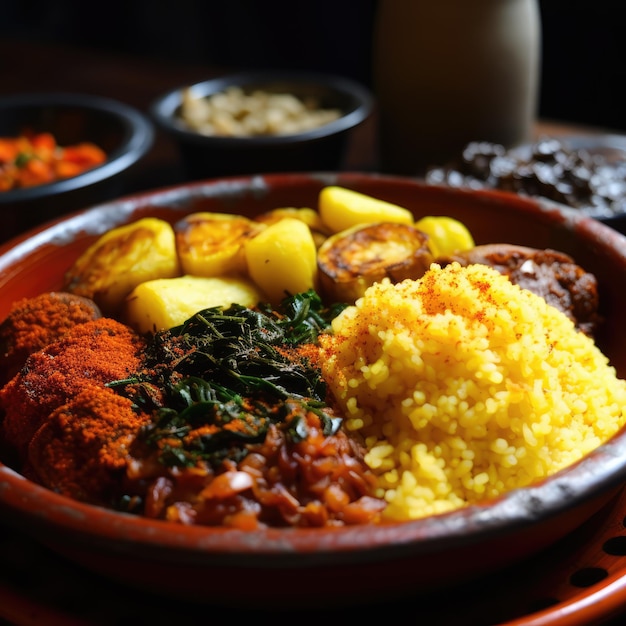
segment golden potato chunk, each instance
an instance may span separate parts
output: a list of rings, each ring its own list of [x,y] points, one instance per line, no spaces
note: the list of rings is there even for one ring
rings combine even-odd
[[[228,306],[234,303],[251,308],[263,299],[261,293],[248,279],[233,277],[198,277],[185,275],[180,277],[147,281],[137,286],[126,300],[123,317],[125,322],[142,335],[174,327],[182,323],[199,311],[213,306]]]
[[[319,204],[318,208],[322,221],[334,234],[361,224],[370,224],[384,222],[411,224],[414,222],[414,216],[409,210],[391,203],[345,188],[334,186],[327,186],[321,190],[318,200]]]
[[[255,237],[245,242],[245,252],[249,275],[269,299],[270,304],[276,305],[289,294],[301,293],[317,286],[317,252],[315,243],[309,227],[299,219],[286,218],[269,226]]]
[[[199,276],[221,276],[225,274],[244,273],[246,268],[243,246],[244,242],[262,230],[266,226],[240,215],[210,212],[197,212],[186,217],[175,224],[176,243],[183,274]]]
[[[323,222],[320,215],[316,210],[306,207],[301,208],[289,207],[284,207],[271,210],[256,217],[255,220],[263,223],[269,225],[288,217],[299,219],[309,226],[317,247],[332,233]]]
[[[428,246],[428,236],[410,225],[384,222],[376,224],[359,225],[331,236],[322,245],[318,252],[319,281],[321,293],[327,301],[353,303],[362,296],[368,287],[386,277],[394,282],[398,282],[407,278],[419,278],[430,266],[434,258]]]
[[[475,245],[472,235],[466,226],[461,222],[453,218],[444,216],[426,216],[415,222],[415,227],[425,233],[429,236],[429,246],[433,255],[438,256],[450,255],[455,253],[462,252],[472,249]]]
[[[65,291],[90,298],[97,304],[105,315],[113,315],[119,311],[127,295],[139,284],[149,280],[160,278],[170,278],[180,274],[180,270],[173,228],[169,223],[161,219],[148,217],[113,229],[102,235],[79,257],[65,275]]]

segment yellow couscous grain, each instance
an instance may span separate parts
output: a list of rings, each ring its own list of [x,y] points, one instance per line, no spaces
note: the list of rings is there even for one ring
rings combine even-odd
[[[540,297],[517,286],[495,270],[481,264],[464,267],[454,263],[442,268],[434,264],[421,279],[394,284],[386,280],[372,286],[356,304],[345,309],[333,322],[333,332],[321,338],[323,376],[344,413],[347,430],[361,434],[368,451],[365,460],[377,474],[379,492],[388,502],[384,517],[401,521],[440,513],[496,497],[513,488],[527,486],[575,462],[612,436],[626,422],[626,385],[590,337],[576,330],[571,320]]]

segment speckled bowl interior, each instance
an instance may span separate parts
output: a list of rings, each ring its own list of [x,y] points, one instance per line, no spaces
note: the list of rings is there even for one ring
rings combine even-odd
[[[195,600],[254,606],[282,606],[310,601],[334,603],[433,589],[499,569],[540,551],[581,524],[613,498],[626,480],[626,434],[620,433],[576,465],[531,488],[514,491],[492,503],[412,522],[327,529],[268,529],[253,531],[178,525],[136,517],[74,502],[28,481],[6,465],[0,465],[0,514],[55,550],[85,567],[124,583]],[[495,192],[476,192],[432,187],[413,180],[370,175],[320,174],[263,175],[199,182],[128,197],[73,214],[0,247],[0,318],[5,316],[13,300],[60,287],[63,272],[84,248],[107,229],[150,214],[174,221],[188,213],[201,210],[253,214],[281,206],[316,206],[318,191],[329,183],[348,187],[410,208],[417,215],[449,215],[466,223],[478,243],[504,242],[564,251],[597,277],[605,322],[598,343],[622,377],[626,375],[626,333],[623,329],[623,313],[626,309],[626,238],[605,225],[558,206]]]

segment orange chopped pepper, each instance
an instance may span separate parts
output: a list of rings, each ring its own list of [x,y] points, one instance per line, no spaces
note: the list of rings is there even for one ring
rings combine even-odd
[[[106,161],[106,153],[93,143],[85,142],[65,147],[59,146],[54,136],[50,133],[25,133],[18,137],[0,137],[0,192],[39,185],[75,176]]]

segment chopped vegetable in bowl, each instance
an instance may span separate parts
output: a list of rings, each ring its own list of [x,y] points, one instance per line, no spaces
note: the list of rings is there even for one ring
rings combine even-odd
[[[106,153],[92,142],[86,142],[69,146],[59,146],[52,133],[30,133],[14,138],[0,137],[0,191],[5,191],[44,184],[75,176],[106,161]]]

